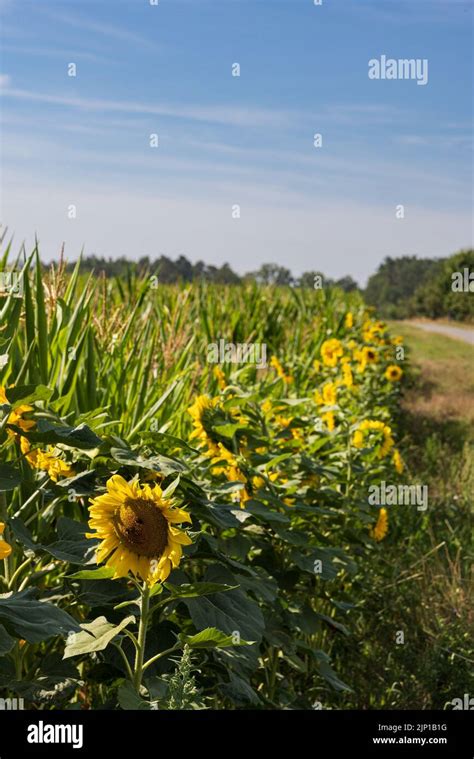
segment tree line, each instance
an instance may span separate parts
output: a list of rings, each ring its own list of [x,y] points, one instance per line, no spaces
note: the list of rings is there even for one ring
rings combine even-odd
[[[219,267],[202,262],[192,263],[182,254],[175,261],[163,255],[156,259],[145,256],[134,262],[124,257],[109,259],[93,255],[83,258],[80,265],[81,271],[103,273],[107,277],[117,277],[155,274],[161,283],[189,282],[201,280],[219,284],[237,284],[253,280],[259,284],[308,288],[337,287],[347,292],[359,291],[369,305],[376,307],[378,313],[385,318],[408,318],[414,316],[425,316],[431,318],[449,317],[458,320],[474,321],[474,251],[466,248],[449,257],[421,259],[416,256],[386,257],[375,273],[370,276],[364,289],[350,275],[333,280],[318,271],[307,271],[296,278],[287,267],[271,263],[262,264],[258,270],[241,275],[237,274],[227,262]],[[67,269],[72,270],[74,263],[68,263]]]

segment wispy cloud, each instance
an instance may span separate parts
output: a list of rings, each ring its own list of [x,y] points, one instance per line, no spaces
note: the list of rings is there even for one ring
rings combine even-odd
[[[55,95],[11,88],[3,91],[1,96],[52,105],[75,108],[89,111],[110,112],[119,112],[133,114],[144,114],[239,126],[289,126],[294,121],[294,115],[287,111],[251,107],[190,105],[179,106],[168,104],[157,104],[141,103],[130,101],[114,101],[83,98],[64,95]]]
[[[159,46],[152,40],[142,35],[125,28],[116,26],[109,23],[105,23],[94,21],[79,15],[61,11],[47,11],[47,15],[55,21],[71,26],[77,29],[82,29],[100,36],[148,47],[158,49]]]
[[[407,146],[422,147],[439,150],[448,148],[449,149],[456,147],[472,147],[473,141],[471,135],[445,135],[440,133],[436,135],[429,135],[409,134],[397,136],[394,142]]]
[[[472,15],[472,0],[400,0],[396,3],[382,2],[378,0],[368,2],[343,3],[338,7],[345,12],[351,12],[359,15],[364,15],[382,23],[398,25],[431,24],[446,24],[459,22],[460,18],[468,19],[470,12]]]
[[[44,47],[26,46],[3,44],[1,49],[5,52],[10,52],[24,56],[43,57],[50,57],[54,58],[58,57],[65,58],[69,61],[80,60],[86,60],[94,62],[105,62],[110,60],[103,56],[90,52],[80,51],[72,49],[63,49],[55,47]]]

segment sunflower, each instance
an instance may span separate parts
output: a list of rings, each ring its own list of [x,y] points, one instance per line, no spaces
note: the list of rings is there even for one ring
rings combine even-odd
[[[343,384],[350,389],[353,385],[353,375],[351,367],[348,363],[344,363],[342,366],[343,380]]]
[[[35,427],[36,424],[33,420],[25,419],[23,415],[34,410],[32,406],[26,404],[22,404],[12,409],[8,418],[8,424],[14,425],[27,432]],[[6,395],[6,387],[0,387],[0,404],[4,404],[11,405]],[[20,440],[20,435],[13,431],[7,428],[7,432],[10,438],[15,439],[18,443]]]
[[[46,471],[48,475],[54,482],[58,481],[59,477],[72,477],[75,473],[69,464],[54,454],[54,449],[51,445],[46,452],[39,449],[32,449],[29,440],[21,435],[20,442],[20,447],[22,452],[29,463],[32,467],[41,470]]]
[[[378,519],[374,527],[370,529],[370,536],[378,542],[382,540],[387,535],[388,531],[388,514],[386,508],[380,508]]]
[[[270,365],[277,371],[279,378],[283,379],[284,383],[288,384],[292,383],[294,379],[292,375],[286,373],[283,367],[280,362],[276,356],[272,356],[270,361]]]
[[[229,482],[242,482],[245,486],[247,483],[247,479],[244,473],[236,466],[230,466],[226,471],[226,477]],[[241,509],[246,508],[245,504],[250,498],[249,493],[245,487],[232,493],[232,500],[239,503]]]
[[[322,389],[323,391],[322,395],[325,405],[335,405],[337,402],[337,387],[334,383],[330,382],[324,385]]]
[[[368,432],[375,432],[382,433],[382,440],[379,442],[378,457],[382,458],[388,454],[394,445],[394,441],[391,428],[382,421],[374,420],[363,420],[353,434],[352,443],[356,448],[360,448],[364,447],[365,435]]]
[[[206,418],[211,410],[215,408],[218,403],[218,398],[211,399],[206,395],[199,395],[194,402],[187,410],[192,417],[194,430],[191,434],[190,438],[198,438],[202,443],[207,443],[208,439],[208,433],[206,429]]]
[[[389,365],[386,370],[384,375],[387,380],[391,382],[396,382],[400,380],[402,376],[403,372],[399,366],[395,365]]]
[[[337,404],[337,385],[332,382],[327,382],[322,388],[322,393],[317,390],[315,391],[314,398],[315,402],[319,405],[324,405],[331,406]]]
[[[217,381],[220,390],[222,390],[226,388],[227,384],[225,375],[223,371],[219,366],[215,366],[213,369],[213,374]]]
[[[51,451],[54,449],[50,447],[47,452],[37,451],[37,456],[36,463],[33,465],[37,468],[47,472],[52,481],[57,482],[60,477],[72,477],[75,473],[68,463],[56,456]]]
[[[8,557],[12,551],[11,547],[4,539],[0,539],[0,560]],[[5,523],[0,522],[0,537],[3,533],[5,528]]]
[[[324,341],[321,347],[321,355],[324,365],[333,367],[337,365],[338,360],[343,354],[343,350],[341,342],[337,339],[334,338]]]
[[[182,546],[191,544],[191,540],[186,533],[174,526],[176,523],[191,522],[191,517],[185,510],[175,507],[172,501],[164,498],[160,486],[141,485],[135,480],[128,482],[119,475],[113,475],[106,484],[108,492],[91,500],[89,526],[96,532],[87,534],[88,538],[98,538],[101,542],[98,547],[96,557],[97,563],[105,561],[106,565],[114,569],[114,578],[125,577],[130,572],[153,586],[157,581],[165,581],[172,569],[178,567],[182,554]]]
[[[404,464],[401,456],[398,450],[396,449],[395,448],[392,458],[393,463],[397,473],[402,474],[404,470]]]
[[[321,415],[321,418],[326,425],[328,430],[330,432],[334,430],[335,426],[335,421],[334,412],[332,411],[328,411]]]
[[[363,357],[367,363],[373,363],[377,361],[377,353],[375,349],[371,347],[367,346],[366,345],[363,349]]]

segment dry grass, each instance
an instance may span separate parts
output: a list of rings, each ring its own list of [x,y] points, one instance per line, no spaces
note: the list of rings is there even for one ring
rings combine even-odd
[[[472,346],[437,334],[427,333],[401,322],[395,322],[393,328],[406,339],[413,370],[414,383],[406,392],[403,405],[407,411],[416,416],[440,422],[455,420],[471,425],[474,421],[474,350]]]

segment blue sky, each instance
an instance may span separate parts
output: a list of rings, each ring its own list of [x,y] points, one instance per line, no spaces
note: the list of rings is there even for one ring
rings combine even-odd
[[[317,7],[312,0],[160,0],[156,7],[147,0],[0,0],[2,47],[0,66],[2,133],[2,221],[15,236],[15,245],[39,238],[43,259],[55,259],[63,241],[70,260],[81,250],[103,256],[181,255],[218,264],[227,261],[240,273],[264,262],[273,260],[295,271],[318,269],[333,277],[349,273],[362,283],[386,255],[442,256],[472,244],[472,3],[461,0],[325,0]],[[367,61],[381,57],[428,59],[428,83],[422,87],[413,80],[370,80]],[[322,148],[313,147],[313,134],[322,133]],[[159,148],[150,148],[150,133],[159,135]],[[240,63],[240,77],[232,77],[233,63]],[[404,205],[404,219],[396,218],[396,206]],[[68,76],[68,64],[76,64],[76,77]],[[232,218],[232,206],[240,205],[240,218]],[[67,218],[70,205],[76,205],[76,218]]]

